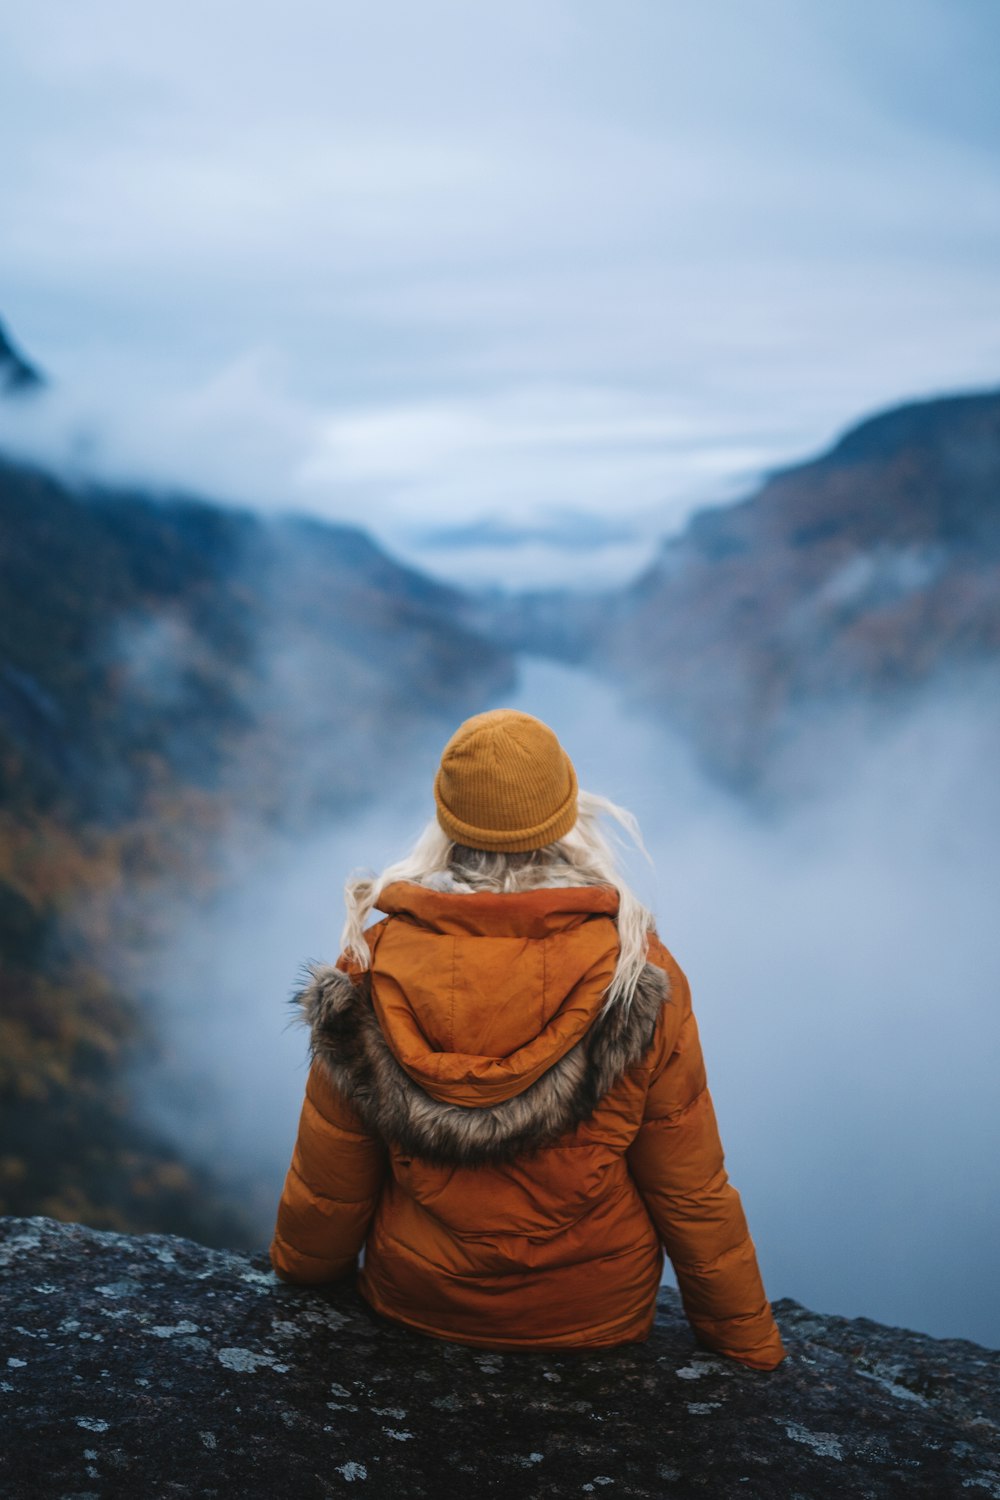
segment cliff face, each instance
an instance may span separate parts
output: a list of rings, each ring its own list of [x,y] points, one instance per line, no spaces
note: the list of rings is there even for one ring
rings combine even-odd
[[[39,1220],[0,1219],[3,1438],[0,1444],[0,1491],[5,1497],[178,1495],[327,1497],[345,1493],[418,1496],[490,1494],[505,1497],[591,1495],[781,1498],[1000,1495],[1000,1353],[856,1320],[815,1315],[787,1298],[773,1304],[790,1356],[776,1372],[764,1376],[696,1349],[674,1293],[664,1290],[650,1342],[590,1356],[502,1355],[426,1339],[375,1320],[350,1288],[311,1292],[277,1283],[263,1256],[247,1257],[168,1237],[132,1238]]]

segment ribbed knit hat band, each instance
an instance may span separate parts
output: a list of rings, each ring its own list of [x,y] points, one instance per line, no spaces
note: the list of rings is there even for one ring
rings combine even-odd
[[[553,731],[536,717],[514,710],[499,709],[477,715],[464,722],[446,745],[434,785],[438,822],[453,841],[484,850],[520,852],[539,848],[564,836],[577,822],[577,780],[574,767]]]

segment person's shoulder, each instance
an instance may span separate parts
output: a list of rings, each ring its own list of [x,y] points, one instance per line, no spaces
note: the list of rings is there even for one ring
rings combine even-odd
[[[686,974],[671,951],[653,928],[648,935],[647,954],[647,961],[664,971],[667,977],[667,1000],[674,1002],[683,1012],[691,1008],[690,986]]]
[[[664,997],[648,1054],[651,1079],[655,1081],[666,1067],[678,1044],[684,1024],[691,1013],[690,989],[686,975],[672,953],[655,930],[651,930],[648,937],[647,962],[661,970],[665,976]]]

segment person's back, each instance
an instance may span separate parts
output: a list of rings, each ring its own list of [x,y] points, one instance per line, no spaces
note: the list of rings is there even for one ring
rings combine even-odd
[[[500,711],[467,721],[448,744],[436,787],[439,818],[412,856],[376,885],[350,886],[347,943],[338,967],[315,965],[299,997],[311,1028],[313,1061],[296,1149],[280,1205],[271,1261],[281,1276],[306,1283],[326,1282],[350,1273],[364,1243],[359,1289],[376,1311],[426,1333],[493,1348],[598,1348],[648,1336],[666,1247],[692,1324],[703,1344],[758,1368],[772,1369],[785,1354],[763,1288],[739,1197],[727,1179],[685,976],[652,929],[650,918],[613,871],[594,816],[599,800],[578,792],[572,766],[550,731],[529,716]],[[361,934],[360,923],[374,905],[386,916]]]

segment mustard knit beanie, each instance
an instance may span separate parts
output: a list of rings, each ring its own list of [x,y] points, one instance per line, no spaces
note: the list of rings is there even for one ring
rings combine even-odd
[[[446,745],[434,785],[438,822],[453,842],[484,850],[518,852],[537,849],[564,836],[576,824],[578,785],[574,767],[553,731],[538,718],[512,709],[497,709],[471,717],[461,725]]]

